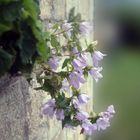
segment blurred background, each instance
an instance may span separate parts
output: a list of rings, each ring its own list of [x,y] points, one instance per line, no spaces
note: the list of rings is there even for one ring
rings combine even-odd
[[[102,111],[106,109],[108,105],[112,104],[115,106],[116,114],[111,123],[111,127],[105,131],[101,133],[95,135],[90,139],[95,140],[139,140],[140,138],[140,77],[140,0],[95,0],[95,40],[98,40],[99,44],[98,43],[99,50],[108,55],[106,56],[102,62],[101,66],[103,66],[103,70],[102,75],[103,73],[104,78],[97,83],[94,84],[94,109],[97,111]]]

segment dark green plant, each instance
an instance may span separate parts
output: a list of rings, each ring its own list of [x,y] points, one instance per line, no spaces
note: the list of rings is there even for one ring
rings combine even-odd
[[[9,72],[13,74],[17,73],[19,71],[30,73],[35,62],[38,59],[45,61],[47,61],[49,54],[49,49],[46,44],[46,39],[44,35],[44,32],[42,32],[42,24],[39,18],[39,5],[37,1],[38,0],[0,0],[0,76],[2,76],[5,72]]]

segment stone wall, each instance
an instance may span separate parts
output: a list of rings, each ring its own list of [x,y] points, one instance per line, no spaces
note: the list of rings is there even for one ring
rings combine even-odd
[[[21,76],[10,77],[7,75],[0,78],[0,140],[84,140],[84,136],[79,134],[80,130],[78,129],[75,130],[65,129],[62,130],[61,123],[54,119],[50,119],[41,115],[41,107],[44,102],[48,100],[47,93],[33,90],[26,80]],[[45,25],[49,19],[56,20],[66,19],[69,12],[72,7],[75,7],[76,11],[82,14],[82,18],[89,21],[93,21],[93,0],[41,0],[40,3],[41,11],[41,15]],[[93,92],[93,88],[92,81],[90,78],[88,84],[84,86],[85,92],[89,93],[92,100]],[[92,102],[85,108],[89,112],[92,108]],[[33,80],[31,85],[36,86],[37,82],[35,80]],[[93,38],[92,34],[90,38]]]

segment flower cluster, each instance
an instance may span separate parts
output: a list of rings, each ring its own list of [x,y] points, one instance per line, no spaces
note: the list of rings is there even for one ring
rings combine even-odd
[[[113,105],[110,105],[107,110],[106,112],[102,112],[101,114],[96,121],[96,123],[91,123],[91,121],[87,118],[89,118],[89,114],[86,112],[81,111],[76,114],[76,118],[80,121],[81,121],[81,125],[83,133],[88,134],[86,135],[90,135],[95,132],[100,130],[104,130],[108,127],[110,126],[110,118],[112,118],[114,113],[115,113],[115,111]]]
[[[85,105],[87,104],[90,99],[87,93],[84,93],[80,90],[81,86],[87,82],[87,78],[89,75],[97,82],[103,77],[101,73],[103,68],[100,66],[100,62],[106,54],[104,54],[99,51],[95,50],[95,48],[97,41],[92,42],[88,45],[87,40],[83,48],[82,40],[80,40],[83,35],[89,34],[92,29],[91,23],[85,22],[66,22],[65,22],[52,26],[52,30],[48,33],[51,39],[48,39],[48,43],[52,54],[48,60],[47,64],[43,62],[43,67],[44,69],[42,73],[39,73],[37,78],[39,82],[42,86],[38,88],[46,91],[50,94],[51,98],[43,107],[42,110],[43,114],[48,116],[51,118],[55,117],[58,120],[62,120],[62,127],[73,128],[77,126],[81,126],[81,132],[87,135],[91,135],[96,131],[103,130],[110,126],[110,120],[115,112],[113,105],[109,106],[107,109],[107,111],[96,114],[95,111],[91,117],[87,112],[82,110]],[[92,66],[88,61],[90,56],[92,60]],[[45,76],[41,76],[43,72]]]

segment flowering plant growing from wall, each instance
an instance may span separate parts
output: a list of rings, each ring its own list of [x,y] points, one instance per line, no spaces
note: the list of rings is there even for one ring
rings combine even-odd
[[[82,110],[82,107],[87,104],[90,98],[87,93],[83,93],[81,89],[82,85],[86,83],[89,76],[90,76],[97,82],[103,77],[101,73],[102,68],[99,64],[103,57],[107,55],[102,53],[96,49],[97,41],[90,42],[89,44],[86,38],[92,30],[93,25],[92,27],[91,23],[81,20],[80,15],[74,15],[74,9],[72,9],[69,15],[68,21],[63,21],[58,23],[52,24],[50,23],[48,28],[49,28],[47,33],[48,37],[47,43],[50,48],[50,56],[46,65],[44,62],[40,69],[41,72],[37,75],[37,79],[41,86],[36,89],[42,89],[46,91],[50,94],[51,98],[47,103],[45,103],[42,109],[43,114],[48,116],[51,118],[55,117],[58,120],[62,120],[62,127],[69,128],[74,128],[81,125],[81,133],[88,135],[90,135],[96,131],[103,130],[110,126],[110,120],[113,116],[115,112],[113,105],[110,105],[105,112],[100,112],[102,113],[97,114],[93,111],[90,115],[86,112]],[[89,61],[90,58],[92,61],[92,65]]]
[[[82,85],[86,83],[89,76],[90,76],[97,82],[103,77],[101,73],[102,68],[99,64],[103,57],[107,55],[102,53],[96,49],[97,41],[89,42],[86,38],[90,33],[92,29],[92,25],[88,22],[81,20],[80,15],[74,15],[74,9],[70,12],[68,20],[54,23],[48,23],[48,31],[43,31],[43,26],[41,21],[39,18],[39,12],[38,3],[33,0],[24,0],[20,1],[14,0],[2,0],[0,3],[1,10],[0,15],[0,65],[1,67],[0,72],[0,76],[7,72],[11,73],[13,75],[20,72],[23,75],[29,76],[32,71],[36,73],[37,80],[40,85],[36,90],[42,90],[47,91],[51,98],[42,108],[43,114],[49,116],[50,118],[54,117],[58,120],[62,120],[62,127],[70,128],[81,127],[81,132],[87,135],[91,135],[93,133],[97,130],[103,130],[110,126],[110,120],[115,112],[113,105],[109,106],[106,111],[96,114],[94,111],[90,114],[82,110],[82,107],[87,104],[90,98],[87,93],[83,93],[81,89]],[[88,61],[92,58],[92,64]],[[9,11],[5,10],[8,9]]]

